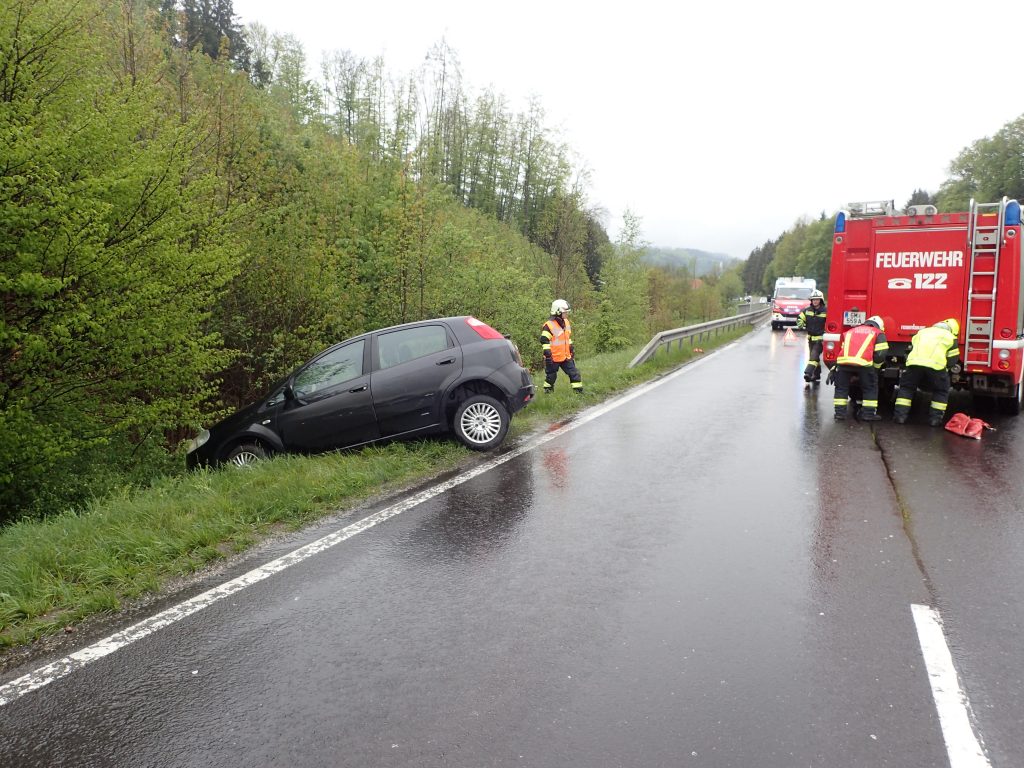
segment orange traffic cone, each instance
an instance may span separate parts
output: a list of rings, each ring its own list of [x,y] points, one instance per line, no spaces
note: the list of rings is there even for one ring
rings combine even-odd
[[[792,328],[787,328],[784,338],[784,345],[796,341],[796,336]]]

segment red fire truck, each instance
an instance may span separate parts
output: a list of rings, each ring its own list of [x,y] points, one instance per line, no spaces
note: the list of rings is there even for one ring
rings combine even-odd
[[[1021,207],[1017,201],[1004,198],[1001,202],[980,204],[972,200],[966,213],[938,213],[934,206],[911,206],[905,215],[896,213],[890,202],[860,204],[837,214],[834,231],[823,356],[827,366],[835,365],[841,332],[875,315],[882,317],[891,354],[882,372],[883,391],[891,393],[915,331],[950,317],[958,319],[961,328],[959,340],[963,368],[950,376],[954,388],[971,390],[975,397],[995,398],[1007,413],[1021,412],[1024,357],[1024,290],[1022,283]]]

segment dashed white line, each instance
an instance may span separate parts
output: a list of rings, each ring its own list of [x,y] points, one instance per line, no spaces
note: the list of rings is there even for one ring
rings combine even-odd
[[[951,768],[992,768],[972,725],[969,701],[961,686],[943,631],[941,617],[936,610],[928,606],[913,604],[912,611],[938,715],[950,762]]]
[[[103,639],[91,645],[0,686],[0,707],[36,690],[161,629],[171,625],[223,599],[309,558],[511,460],[595,419],[700,366],[708,359],[738,343],[734,341],[710,354],[656,380],[639,386],[614,399],[586,411],[577,418],[561,427],[531,440],[521,446],[460,475],[434,486],[257,568]]]

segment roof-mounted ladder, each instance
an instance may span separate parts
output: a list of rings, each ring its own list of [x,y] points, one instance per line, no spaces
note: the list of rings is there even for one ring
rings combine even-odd
[[[970,266],[964,348],[965,367],[976,366],[990,367],[992,363],[996,298],[996,281],[999,265],[999,252],[1002,245],[1006,206],[1009,198],[1004,197],[999,203],[977,203],[972,199],[970,203],[968,225],[968,245],[970,249]]]

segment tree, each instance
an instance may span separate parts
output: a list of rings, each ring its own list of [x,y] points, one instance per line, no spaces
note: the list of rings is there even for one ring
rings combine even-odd
[[[7,154],[0,170],[0,295],[3,299],[0,350],[0,516],[37,499],[59,474],[58,467],[101,445],[138,444],[152,434],[198,420],[201,403],[212,393],[205,374],[223,362],[218,336],[202,327],[216,293],[236,272],[237,245],[225,233],[227,218],[215,201],[219,185],[215,174],[200,162],[207,127],[199,120],[177,121],[159,69],[147,69],[157,57],[126,60],[121,42],[134,33],[131,14],[110,13],[102,0],[33,0],[9,5],[0,20],[0,140]],[[137,49],[155,48],[142,38]],[[90,107],[81,109],[85,93]]]
[[[935,205],[938,199],[923,189],[915,189],[904,206],[904,210],[916,205]]]
[[[604,259],[598,295],[598,310],[593,332],[595,347],[597,352],[612,351],[624,348],[639,341],[646,332],[645,322],[649,307],[649,300],[645,290],[646,270],[640,259],[647,245],[641,239],[640,220],[628,210],[623,217],[622,231],[614,246]]]
[[[944,211],[967,210],[971,198],[981,202],[996,202],[1004,196],[1024,200],[1024,116],[1005,124],[994,136],[981,139],[962,151],[950,165],[950,176],[941,186],[937,195],[940,209]]]

